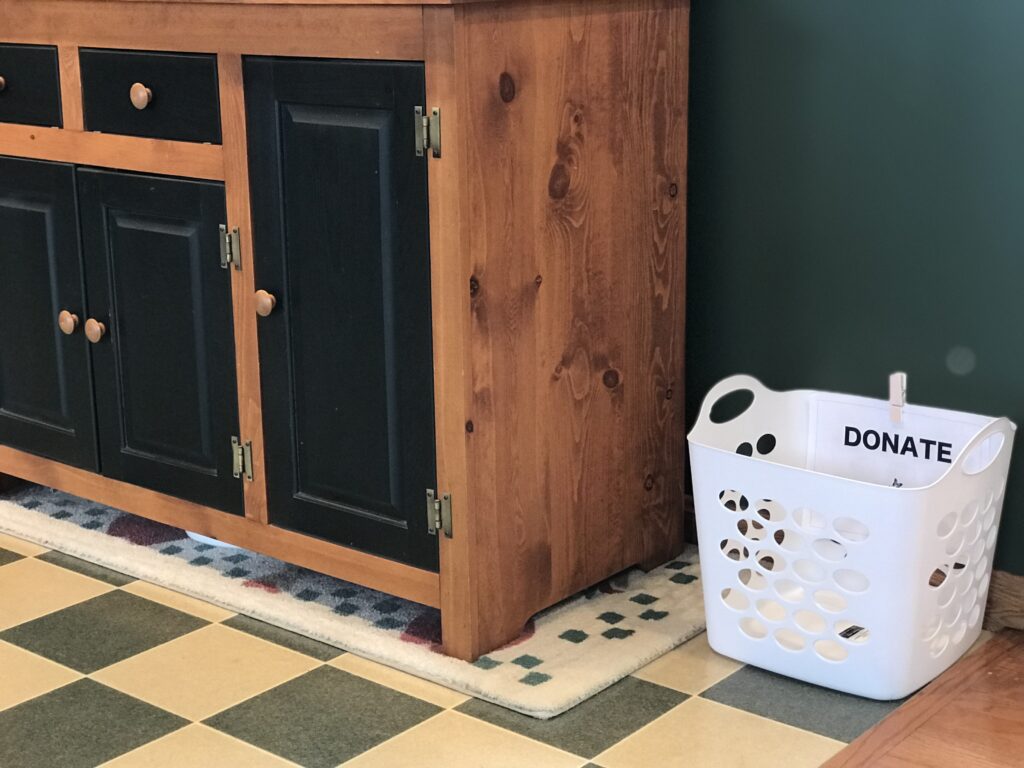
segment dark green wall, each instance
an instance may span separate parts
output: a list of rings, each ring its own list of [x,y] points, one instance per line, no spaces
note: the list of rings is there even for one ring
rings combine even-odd
[[[1024,420],[1024,4],[1021,0],[693,0],[690,127],[687,407],[691,423],[705,391],[719,379],[734,372],[749,372],[776,389],[807,387],[886,397],[889,372],[907,370],[910,401]],[[1024,440],[1018,439],[1003,518],[996,566],[1024,574]],[[975,364],[971,373],[951,373],[948,356],[956,347],[972,350]],[[960,349],[952,368],[969,367],[971,355]]]

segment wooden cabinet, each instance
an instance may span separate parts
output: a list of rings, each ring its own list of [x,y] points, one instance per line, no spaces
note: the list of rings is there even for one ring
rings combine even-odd
[[[291,60],[257,57],[244,60],[250,155],[256,285],[276,297],[276,307],[259,325],[269,522],[421,567],[437,571],[439,547],[424,523],[425,491],[436,486],[426,163],[411,150],[415,107],[424,103],[423,64]]]
[[[87,316],[77,220],[74,169],[71,165],[0,157],[0,389],[0,443],[83,468],[98,470],[89,356],[82,328]],[[65,312],[67,334],[62,331],[57,319]]]
[[[59,94],[58,128],[20,124],[0,99],[0,154],[25,158],[0,167],[0,470],[439,608],[445,652],[470,660],[514,638],[531,615],[632,565],[657,566],[683,546],[683,378],[688,0],[341,0],[213,2],[202,0],[20,0],[0,4],[0,66],[7,46],[47,46],[59,77],[39,80],[40,93]],[[69,337],[59,331],[62,308],[79,318]]]

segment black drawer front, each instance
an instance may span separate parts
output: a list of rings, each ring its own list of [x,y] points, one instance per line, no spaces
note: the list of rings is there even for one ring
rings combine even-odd
[[[221,137],[216,57],[212,55],[82,49],[80,54],[85,130],[183,141],[220,143]],[[136,107],[130,94],[136,82],[148,88],[151,97],[142,109]]]
[[[3,86],[0,90],[0,122],[62,127],[58,60],[56,47],[50,46],[0,44],[0,76],[3,80]]]

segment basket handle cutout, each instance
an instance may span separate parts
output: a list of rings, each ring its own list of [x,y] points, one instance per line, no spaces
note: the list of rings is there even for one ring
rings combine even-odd
[[[698,421],[707,420],[714,424],[724,424],[734,420],[750,409],[759,393],[765,391],[765,387],[756,378],[743,374],[739,374],[724,379],[713,386],[704,399]]]
[[[1006,438],[1011,437],[1016,428],[1014,424],[1004,417],[991,422],[969,441],[954,462],[953,469],[958,469],[966,475],[973,476],[981,473],[988,469],[1002,454],[1010,441]]]

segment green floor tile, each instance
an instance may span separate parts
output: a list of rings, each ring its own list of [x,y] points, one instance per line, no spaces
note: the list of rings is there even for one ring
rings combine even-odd
[[[68,569],[118,587],[134,582],[136,578],[57,551],[50,551],[36,557],[38,559]]]
[[[1,548],[0,549],[0,566],[23,559],[23,556],[17,553]]]
[[[436,706],[329,666],[321,667],[205,720],[207,725],[309,768],[332,768],[442,711]]]
[[[850,695],[795,680],[756,668],[747,666],[739,670],[701,694],[704,698],[760,715],[767,718],[844,742],[852,741],[895,709],[905,700],[882,702]]]
[[[221,622],[225,625],[287,648],[323,661],[329,661],[345,653],[343,649],[317,641],[307,637],[261,621],[240,614]]]
[[[115,590],[0,633],[1,639],[51,659],[78,671],[88,674],[209,624],[205,620],[119,590]]]
[[[628,677],[565,713],[549,720],[538,720],[480,700],[473,699],[457,707],[458,711],[583,757],[592,758],[687,699],[687,695],[637,678]]]
[[[0,712],[0,766],[7,768],[91,768],[186,725],[188,721],[88,679],[83,679],[37,698]]]

